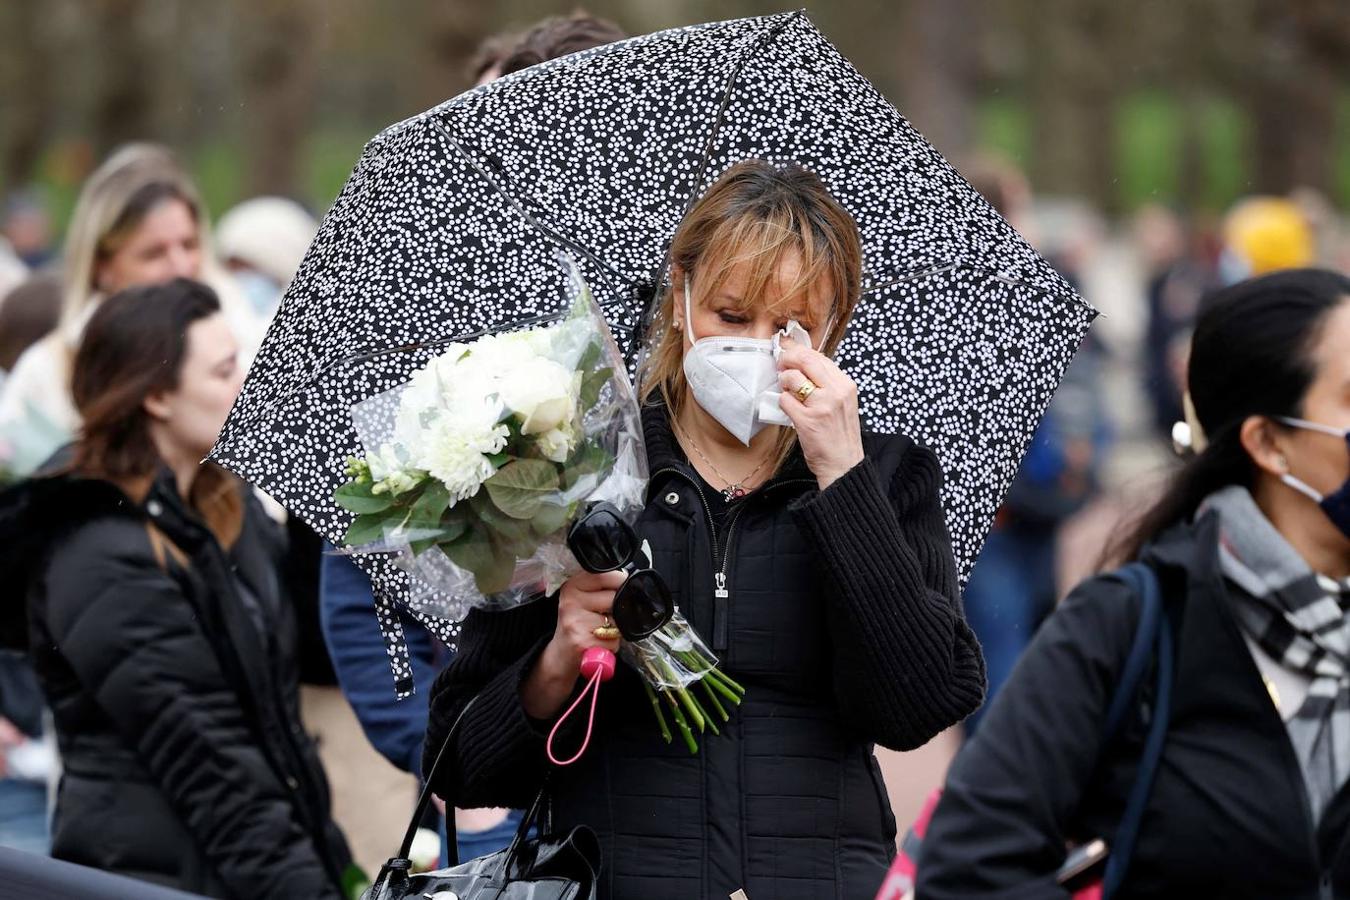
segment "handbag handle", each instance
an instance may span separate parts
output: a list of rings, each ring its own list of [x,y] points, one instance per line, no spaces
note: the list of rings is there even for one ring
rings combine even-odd
[[[454,720],[433,762],[430,770],[423,774],[423,786],[406,832],[397,854],[397,859],[407,859],[414,839],[432,799],[432,783],[463,720],[478,698],[476,694],[464,706]],[[457,862],[457,842],[453,842],[453,837],[448,837],[452,842],[451,858]],[[455,809],[453,798],[443,797],[449,810]],[[450,817],[453,823],[453,811]],[[453,827],[449,831],[453,833]]]
[[[479,696],[475,695],[464,706],[454,720],[430,768],[423,776],[423,787],[395,860],[408,860],[413,841],[432,799],[432,784],[461,724]],[[547,799],[547,776],[545,782],[517,829],[509,848],[508,858],[514,859],[520,846]],[[459,864],[458,846],[453,825],[453,811],[455,807],[452,797],[442,797],[446,804],[451,826],[447,828],[447,856],[451,867]],[[551,804],[547,805],[545,814],[546,830],[551,830],[552,820]]]

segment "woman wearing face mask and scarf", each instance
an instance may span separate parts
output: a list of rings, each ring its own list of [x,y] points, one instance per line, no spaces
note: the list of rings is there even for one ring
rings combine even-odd
[[[1197,452],[1154,508],[1141,519],[1120,558],[1141,560],[1155,571],[1174,637],[1172,705],[1159,763],[1118,897],[1350,898],[1350,480],[1350,278],[1328,271],[1292,270],[1240,283],[1209,297],[1196,324],[1188,376],[1192,447]],[[1069,844],[1113,836],[1141,763],[1147,694],[1116,739],[1102,743],[1103,724],[1141,615],[1141,601],[1119,580],[1099,576],[1082,584],[1048,620],[954,764],[919,857],[918,898],[1069,897],[1054,881]]]
[[[748,160],[727,171],[694,206],[673,238],[671,288],[661,299],[639,388],[651,477],[645,510],[637,525],[680,608],[748,694],[718,736],[706,735],[698,756],[657,736],[639,676],[626,667],[604,688],[591,745],[576,765],[549,771],[544,740],[577,689],[578,662],[589,647],[618,648],[609,616],[622,573],[575,576],[554,596],[502,613],[471,612],[463,625],[458,656],[433,686],[426,753],[435,754],[460,710],[476,696],[451,747],[456,760],[433,785],[462,806],[530,804],[548,772],[557,826],[588,825],[601,837],[600,898],[651,900],[726,897],[741,888],[753,900],[872,899],[894,852],[895,826],[872,747],[916,748],[978,707],[984,687],[983,659],[960,610],[953,557],[938,497],[941,475],[934,453],[905,437],[862,432],[854,382],[831,361],[859,295],[861,256],[856,225],[815,176],[797,167]]]

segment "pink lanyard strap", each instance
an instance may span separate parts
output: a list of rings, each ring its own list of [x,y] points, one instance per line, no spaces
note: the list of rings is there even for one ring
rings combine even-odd
[[[592,736],[600,685],[615,676],[616,660],[614,653],[600,647],[592,647],[585,651],[580,667],[580,674],[589,678],[587,685],[553,726],[546,743],[546,752],[550,761],[556,766],[567,766],[579,760],[588,747]],[[575,755],[566,760],[560,760],[555,756],[553,748],[555,737],[565,722],[586,698],[589,693],[591,697],[585,735]]]

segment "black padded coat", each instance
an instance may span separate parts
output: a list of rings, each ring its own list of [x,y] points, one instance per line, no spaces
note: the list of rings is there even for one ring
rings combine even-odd
[[[580,763],[551,774],[558,825],[587,824],[599,833],[603,855],[600,898],[618,900],[724,898],[740,887],[754,900],[872,900],[894,852],[895,824],[872,747],[916,748],[978,707],[984,689],[984,667],[978,646],[961,613],[951,548],[938,499],[940,472],[934,454],[904,437],[866,435],[867,459],[822,492],[798,454],[772,482],[733,507],[716,540],[697,477],[673,441],[663,406],[644,409],[644,427],[652,475],[646,508],[638,524],[681,609],[749,693],[718,736],[704,735],[700,755],[662,742],[639,679],[626,665],[602,688],[596,736]],[[456,765],[435,783],[461,805],[525,805],[533,798],[548,769],[543,745],[550,723],[532,722],[521,707],[520,684],[555,629],[557,601],[550,597],[505,613],[472,613],[465,622],[458,655],[433,689],[427,753],[435,752],[455,714],[477,694],[456,741]],[[714,596],[717,572],[725,573],[727,598]],[[559,745],[576,747],[575,733]]]
[[[337,898],[350,855],[330,818],[328,786],[298,714],[294,618],[277,579],[283,536],[248,493],[243,533],[228,555],[178,496],[171,473],[164,469],[141,506],[106,481],[63,477],[38,479],[0,495],[0,538],[6,545],[0,577],[13,592],[5,601],[6,637],[15,638],[16,601],[26,600],[29,649],[53,713],[64,770],[55,809],[52,852],[58,858],[214,897],[243,898]],[[152,546],[147,519],[181,551],[181,561],[165,545],[162,561]]]
[[[1341,788],[1315,827],[1301,770],[1287,731],[1232,612],[1231,585],[1220,572],[1217,519],[1210,515],[1164,532],[1140,557],[1156,571],[1175,634],[1175,672],[1166,740],[1119,898],[1173,900],[1206,897],[1251,900],[1326,900],[1350,897],[1350,785]],[[1070,900],[1069,892],[1056,884],[1055,871],[1065,859],[1066,847],[1100,837],[1111,842],[1135,780],[1147,730],[1148,693],[1121,734],[1107,745],[1100,735],[1138,625],[1142,601],[1117,579],[1098,576],[1081,584],[1044,624],[950,770],[945,792],[926,833],[918,866],[918,900]]]

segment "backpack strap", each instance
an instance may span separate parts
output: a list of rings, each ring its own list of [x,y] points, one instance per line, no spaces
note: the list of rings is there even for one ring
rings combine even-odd
[[[1157,575],[1149,565],[1137,561],[1120,569],[1116,574],[1141,600],[1141,615],[1132,646],[1108,712],[1105,736],[1106,743],[1115,737],[1136,700],[1142,677],[1156,659],[1156,691],[1147,734],[1133,784],[1109,852],[1103,883],[1103,896],[1109,900],[1124,882],[1161,757],[1169,722],[1174,663],[1172,629],[1162,601]]]

